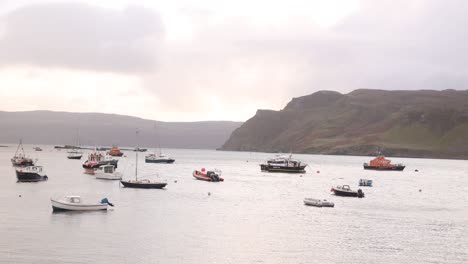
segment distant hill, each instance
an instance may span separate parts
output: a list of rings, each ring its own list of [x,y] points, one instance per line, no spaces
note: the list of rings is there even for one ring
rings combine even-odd
[[[234,129],[240,126],[241,122],[217,121],[195,122],[163,122],[119,115],[95,113],[78,113],[43,111],[11,112],[0,111],[0,143],[17,143],[21,137],[24,144],[44,144],[63,145],[76,143],[78,131],[81,145],[95,146],[110,146],[114,144],[120,146],[136,146],[136,128],[140,130],[138,139],[139,145],[143,147],[156,147],[160,145],[167,148],[191,148],[214,149],[220,146],[229,136]]]
[[[294,98],[282,111],[258,110],[255,116],[236,129],[222,147],[223,150],[263,151],[270,152],[288,152],[357,155],[375,155],[379,148],[385,155],[394,156],[447,158],[468,158],[468,91],[445,90],[441,91],[422,90],[418,91],[391,91],[360,89],[347,94],[328,91],[322,91],[306,96]]]

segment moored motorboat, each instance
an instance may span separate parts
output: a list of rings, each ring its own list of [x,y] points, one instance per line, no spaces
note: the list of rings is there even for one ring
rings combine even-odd
[[[22,140],[20,140],[20,141],[14,156],[11,159],[12,165],[15,167],[19,167],[34,166],[35,161],[31,158],[27,157],[24,151],[23,145],[22,144]]]
[[[116,147],[118,146],[114,146],[108,151],[108,155],[112,156],[116,156],[119,157],[123,156],[123,154],[125,153],[121,152],[120,148]]]
[[[326,199],[323,200],[311,198],[305,198],[304,200],[304,204],[309,206],[324,207],[334,207],[334,203],[326,200]]]
[[[18,168],[15,170],[18,182],[35,182],[48,180],[48,176],[45,174],[42,166],[27,166],[29,167]]]
[[[372,180],[364,179],[360,179],[358,184],[360,185],[358,186],[363,186],[372,187],[373,182]]]
[[[115,180],[121,180],[122,178],[122,173],[115,171],[115,167],[112,165],[102,165],[104,166],[100,166],[99,169],[94,171],[94,175],[96,176],[96,179]]]
[[[108,206],[115,206],[109,202],[107,198],[103,198],[100,202],[94,203],[84,203],[80,196],[71,195],[61,199],[55,199],[51,198],[51,202],[53,211],[90,211],[107,210]]]
[[[159,153],[159,155],[154,154],[150,154],[146,156],[145,157],[145,162],[148,163],[165,163],[170,164],[175,162],[175,159],[169,157],[162,153]]]
[[[364,163],[363,165],[364,169],[368,170],[389,171],[403,171],[405,167],[405,165],[401,164],[392,164],[390,160],[387,159],[383,156],[378,156],[370,161],[369,163]]]
[[[67,158],[69,159],[73,159],[80,160],[82,158],[83,152],[79,151],[78,151],[74,149],[74,150],[67,152]]]
[[[364,196],[364,194],[361,189],[356,190],[358,191],[351,190],[349,185],[342,185],[344,186],[340,186],[332,187],[331,191],[334,192],[335,195],[340,196],[354,197],[363,198]]]
[[[214,182],[218,182],[223,181],[225,180],[219,176],[221,176],[221,172],[220,170],[216,170],[206,171],[205,167],[204,169],[203,167],[200,171],[196,170],[192,172],[193,177],[194,177],[199,180]]]
[[[118,161],[117,159],[113,159],[110,157],[105,157],[107,156],[100,154],[102,153],[93,152],[95,153],[90,153],[88,156],[88,160],[85,161],[82,166],[85,169],[96,169],[103,165],[113,165],[116,169],[117,167]]]
[[[37,151],[42,151],[42,148],[41,148],[37,146],[38,147],[34,147],[34,150]]]
[[[292,158],[292,155],[289,155],[289,157],[283,156],[278,156],[272,159],[269,159],[266,163],[262,164],[260,164],[261,170],[261,171],[270,172],[296,173],[305,173],[305,167],[308,165],[300,161]]]

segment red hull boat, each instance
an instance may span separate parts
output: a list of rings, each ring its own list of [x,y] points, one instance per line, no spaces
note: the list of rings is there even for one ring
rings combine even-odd
[[[206,171],[206,173],[204,167],[201,171],[195,170],[192,174],[196,179],[201,180],[213,182],[217,182],[224,181],[224,179],[218,176],[221,174],[219,172],[211,171]]]

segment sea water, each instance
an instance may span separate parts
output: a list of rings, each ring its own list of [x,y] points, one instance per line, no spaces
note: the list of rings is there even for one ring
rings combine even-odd
[[[391,158],[393,162],[408,165],[403,172],[383,172],[363,170],[362,163],[370,161],[371,157],[309,155],[293,155],[309,165],[305,174],[261,173],[259,164],[274,154],[201,150],[166,149],[165,153],[177,160],[174,164],[144,164],[144,153],[139,153],[138,176],[169,183],[165,190],[123,189],[117,181],[99,180],[90,175],[84,174],[81,165],[86,156],[81,161],[67,159],[65,150],[57,151],[51,146],[41,146],[44,151],[35,153],[31,146],[25,145],[27,153],[38,160],[38,165],[43,165],[50,180],[37,183],[18,183],[10,160],[17,147],[11,145],[7,148],[0,148],[0,263],[255,263],[468,263],[468,161],[454,160]],[[88,201],[96,202],[105,197],[116,206],[106,211],[79,213],[52,213],[50,198],[71,194],[80,195]],[[226,181],[215,183],[196,180],[192,177],[193,169],[220,169]],[[135,178],[135,152],[127,151],[120,160],[117,171],[123,171],[125,180]],[[353,189],[362,188],[365,194],[363,199],[333,196],[330,192],[331,186],[349,184]],[[305,197],[331,200],[336,204],[334,208],[307,207],[302,203]],[[357,187],[360,178],[373,179],[373,187]]]

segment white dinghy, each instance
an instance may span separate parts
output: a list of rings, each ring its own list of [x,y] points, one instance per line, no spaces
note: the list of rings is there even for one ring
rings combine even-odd
[[[113,206],[113,204],[109,202],[107,198],[103,198],[100,202],[96,203],[84,203],[80,196],[71,195],[61,199],[51,199],[53,211],[88,211],[107,210],[108,206]]]
[[[304,200],[304,204],[309,206],[324,207],[334,207],[334,203],[326,200],[325,199],[323,200],[311,198],[305,198]]]

